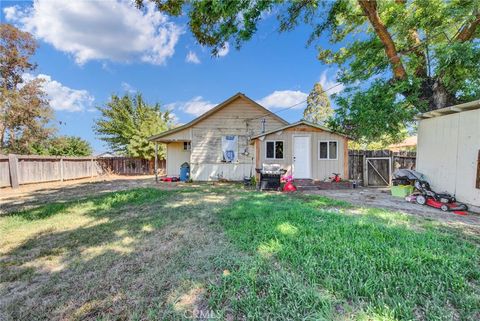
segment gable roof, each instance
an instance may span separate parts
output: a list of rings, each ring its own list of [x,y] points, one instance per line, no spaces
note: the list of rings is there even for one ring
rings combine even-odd
[[[242,98],[250,102],[256,106],[264,110],[266,114],[265,116],[269,115],[272,116],[284,124],[289,124],[285,120],[259,104],[242,93],[238,91],[238,93],[229,98],[208,111],[198,117],[187,123],[183,125],[150,137],[149,140],[153,141],[158,139],[180,131],[188,128],[196,124],[202,120],[207,118],[216,112],[220,110],[225,107],[238,98]]]
[[[251,139],[253,140],[258,138],[264,136],[280,131],[301,125],[303,125],[311,127],[318,129],[335,134],[349,138],[347,135],[332,131],[326,127],[304,120],[301,120],[294,123],[265,132],[254,136],[253,135]]]

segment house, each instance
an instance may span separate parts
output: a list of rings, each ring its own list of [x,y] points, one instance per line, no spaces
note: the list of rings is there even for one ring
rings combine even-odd
[[[345,136],[334,133],[328,129],[305,121],[290,124],[242,93],[238,93],[187,124],[161,133],[150,138],[154,142],[166,144],[166,176],[179,176],[180,165],[185,162],[190,163],[191,178],[200,182],[222,178],[230,180],[239,180],[255,175],[255,168],[260,168],[263,163],[281,163],[295,178],[316,179],[324,180],[335,172],[347,178],[348,172],[347,140]]]
[[[414,151],[416,150],[417,142],[417,136],[411,136],[406,138],[406,139],[399,143],[390,145],[387,148],[387,149],[394,152],[405,151]]]
[[[433,189],[437,191],[447,191],[456,195],[459,201],[480,207],[480,100],[432,111],[416,116],[419,122],[418,131],[417,160],[417,170],[426,175]]]

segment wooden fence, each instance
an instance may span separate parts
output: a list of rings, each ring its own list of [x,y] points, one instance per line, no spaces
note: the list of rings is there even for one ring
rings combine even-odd
[[[0,187],[17,187],[20,185],[46,182],[70,180],[97,176],[106,174],[129,175],[135,175],[154,174],[154,161],[137,158],[114,157],[110,158],[76,157],[63,157],[28,155],[17,155],[11,154],[7,156],[0,155]],[[166,164],[165,160],[158,160],[158,168],[160,173],[165,171]]]
[[[349,150],[349,179],[354,180],[365,186],[383,186],[388,185],[395,170],[403,168],[408,169],[415,169],[416,165],[416,152],[408,152],[404,151],[398,152],[393,152],[389,150]]]

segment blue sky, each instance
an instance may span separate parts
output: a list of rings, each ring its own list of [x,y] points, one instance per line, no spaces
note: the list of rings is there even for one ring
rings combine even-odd
[[[314,46],[305,47],[310,30],[308,27],[299,27],[292,32],[279,34],[275,31],[278,25],[273,14],[261,23],[258,33],[238,51],[231,45],[223,51],[221,57],[211,57],[209,49],[199,46],[188,30],[185,18],[171,19],[151,9],[141,12],[132,7],[128,1],[113,0],[91,1],[72,1],[38,0],[34,2],[0,0],[1,10],[0,19],[34,34],[40,46],[33,60],[38,64],[37,70],[26,78],[41,77],[45,79],[45,88],[54,110],[60,133],[79,136],[89,141],[97,152],[109,149],[95,137],[92,130],[93,120],[100,115],[93,107],[104,104],[112,93],[141,92],[149,103],[159,103],[166,108],[172,109],[178,123],[185,123],[239,91],[259,102],[274,112],[303,100],[315,83],[319,81],[327,88],[335,84],[335,70],[329,68],[316,59],[317,52]],[[278,114],[290,122],[301,119],[304,105]]]

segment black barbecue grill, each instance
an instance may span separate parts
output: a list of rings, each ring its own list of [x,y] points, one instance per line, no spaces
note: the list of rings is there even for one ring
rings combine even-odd
[[[278,190],[280,187],[280,182],[281,176],[285,174],[287,170],[281,168],[281,164],[263,164],[261,168],[256,168],[256,172],[260,174],[260,179],[258,187],[261,190]]]

